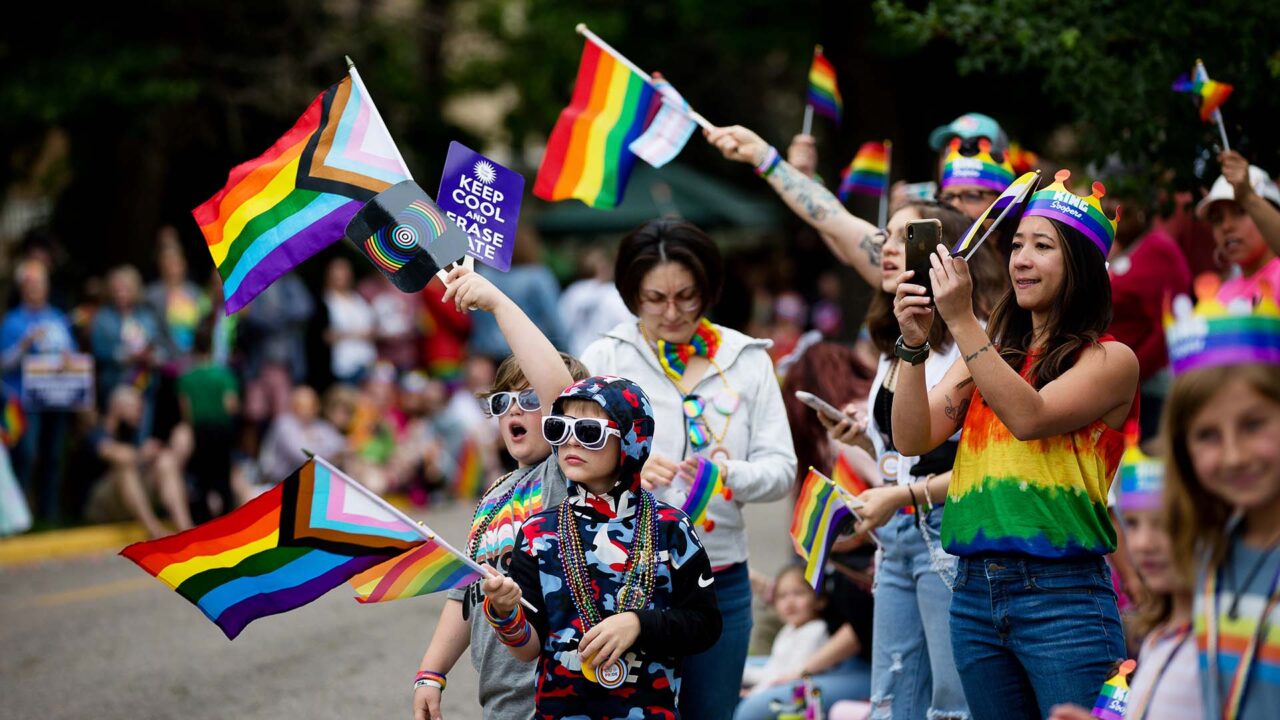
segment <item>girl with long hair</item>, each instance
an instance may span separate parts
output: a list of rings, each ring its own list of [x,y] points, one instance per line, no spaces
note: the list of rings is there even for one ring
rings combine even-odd
[[[925,454],[962,429],[941,530],[945,550],[960,557],[950,610],[951,638],[957,666],[974,718],[1043,718],[1058,703],[1092,704],[1114,661],[1125,656],[1123,631],[1104,555],[1115,550],[1116,538],[1105,500],[1124,448],[1122,428],[1135,409],[1138,367],[1133,351],[1104,334],[1112,313],[1105,261],[1116,228],[1097,203],[1106,190],[1096,183],[1091,197],[1082,199],[1065,189],[1068,171],[1060,171],[1054,184],[1033,195],[1010,243],[1009,272],[1013,285],[996,306],[985,329],[973,309],[969,264],[940,245],[931,260],[932,298],[904,272],[896,292],[895,311],[902,333],[895,349],[904,360],[892,406],[893,441],[902,454]],[[925,364],[935,312],[946,323],[962,356],[929,391]]]

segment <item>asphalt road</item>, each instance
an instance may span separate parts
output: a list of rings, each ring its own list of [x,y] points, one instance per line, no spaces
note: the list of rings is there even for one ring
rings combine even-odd
[[[122,557],[106,554],[0,569],[0,717],[16,720],[131,720],[179,718],[185,720],[332,718],[411,718],[411,682],[444,601],[443,594],[361,607],[343,587],[296,611],[257,620],[232,643],[192,605]],[[752,566],[772,575],[791,552],[786,535],[790,517],[790,500],[747,508]],[[475,674],[466,655],[450,675],[443,709],[446,720],[480,720]],[[463,538],[470,519],[471,506],[454,505],[435,508],[419,516],[447,538]]]

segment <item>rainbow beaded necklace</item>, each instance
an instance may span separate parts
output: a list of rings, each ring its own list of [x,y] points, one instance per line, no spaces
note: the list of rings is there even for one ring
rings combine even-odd
[[[639,504],[631,543],[627,549],[627,561],[622,584],[617,597],[617,613],[643,609],[652,595],[657,557],[657,524],[656,501],[651,493],[640,489],[638,493]],[[560,538],[559,555],[584,634],[604,619],[591,590],[590,571],[580,533],[574,520],[571,502],[567,501],[558,508],[558,521]]]

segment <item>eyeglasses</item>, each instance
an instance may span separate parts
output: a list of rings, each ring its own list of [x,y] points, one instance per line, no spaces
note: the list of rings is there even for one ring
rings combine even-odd
[[[640,298],[639,303],[644,310],[656,313],[664,312],[669,305],[673,304],[678,311],[684,313],[695,312],[701,308],[701,296],[695,292],[691,295],[679,294],[672,296],[668,296],[656,293],[643,295]]]
[[[706,408],[706,401],[700,396],[691,394],[685,397],[682,404],[682,408],[686,419],[686,429],[689,442],[694,451],[701,450],[707,447],[711,441],[706,423],[702,418]]]
[[[540,400],[536,392],[531,387],[517,392],[513,391],[502,391],[493,393],[481,399],[482,410],[490,417],[499,417],[507,413],[512,407],[517,402],[521,409],[528,412],[538,411],[541,407]]]
[[[939,202],[949,205],[954,204],[957,199],[965,203],[975,203],[983,201],[990,195],[997,194],[990,191],[965,191],[963,192],[947,192],[941,193],[938,197]]]
[[[617,425],[614,421],[594,418],[575,418],[557,415],[551,415],[543,417],[543,436],[552,446],[560,446],[567,442],[571,434],[584,449],[598,450],[604,447],[610,436],[622,437]]]

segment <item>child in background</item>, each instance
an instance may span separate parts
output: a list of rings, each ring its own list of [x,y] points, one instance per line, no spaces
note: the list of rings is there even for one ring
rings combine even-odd
[[[1174,380],[1163,417],[1169,531],[1173,539],[1173,555],[1184,578],[1194,582],[1194,632],[1199,653],[1205,717],[1244,720],[1274,718],[1280,705],[1280,508],[1280,308],[1266,296],[1254,310],[1239,300],[1227,309],[1216,301],[1216,278],[1196,283],[1200,304],[1193,313],[1185,296],[1173,302],[1173,321],[1165,320]]]
[[[828,640],[829,634],[826,623],[819,614],[824,602],[804,578],[804,566],[792,564],[786,567],[777,576],[774,587],[774,609],[785,625],[775,638],[769,658],[761,665],[748,664],[744,670],[743,683],[743,697],[763,691],[779,678],[796,675],[802,670],[804,662]]]
[[[196,493],[191,499],[193,522],[201,523],[234,509],[236,504],[231,491],[231,458],[234,441],[234,420],[239,411],[239,385],[234,374],[228,367],[213,362],[211,358],[213,343],[213,321],[207,317],[196,331],[193,340],[195,364],[178,377],[177,389],[183,421],[192,427],[195,440],[189,467],[196,480]],[[216,513],[209,505],[210,494],[217,497]]]
[[[541,398],[554,398],[567,385],[588,375],[578,360],[558,352],[521,310],[482,276],[460,267],[448,275],[444,301],[454,300],[459,310],[474,308],[492,313],[513,354],[499,365],[489,391],[478,397],[487,415],[497,418],[502,441],[519,468],[497,480],[479,499],[465,550],[472,558],[507,573],[520,528],[535,512],[558,506],[566,496],[567,482],[540,431],[544,405]],[[473,616],[484,598],[479,582],[450,592],[421,663],[413,698],[414,720],[436,720],[442,716],[440,706],[445,678],[469,646],[472,663],[479,676],[479,699],[485,720],[531,717],[535,706],[531,691],[535,681],[533,665],[514,658],[502,648],[496,634]],[[444,397],[435,398],[438,410]]]
[[[1135,427],[1118,474],[1117,506],[1130,559],[1138,571],[1146,590],[1144,601],[1138,607],[1130,629],[1143,639],[1136,672],[1131,678],[1125,716],[1126,720],[1197,720],[1204,717],[1198,678],[1198,657],[1192,631],[1193,588],[1178,576],[1163,507],[1164,467],[1159,460],[1146,456],[1137,445]],[[1091,720],[1090,710],[1072,705],[1055,707],[1049,720]]]
[[[524,661],[537,659],[535,717],[634,720],[679,718],[680,659],[711,647],[720,636],[721,622],[708,557],[684,513],[659,502],[640,486],[640,469],[649,456],[654,428],[651,400],[634,382],[614,376],[593,376],[564,390],[541,428],[570,484],[569,496],[559,508],[539,513],[523,525],[511,563],[511,577],[484,579],[484,615],[513,656]],[[526,614],[519,601],[524,598],[535,610]]]

